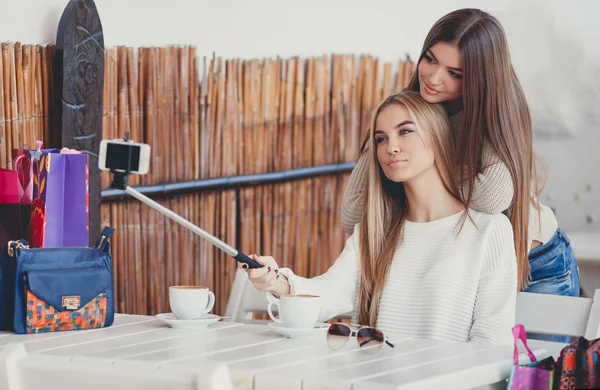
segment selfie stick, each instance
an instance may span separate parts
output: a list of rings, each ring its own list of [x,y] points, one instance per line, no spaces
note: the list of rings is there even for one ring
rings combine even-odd
[[[131,167],[131,146],[129,152],[127,172],[120,172],[110,169],[114,176],[111,188],[123,189],[127,194],[135,198],[195,233],[226,253],[239,262],[247,264],[251,268],[260,268],[263,266],[248,256],[232,247],[216,237],[208,233],[176,213],[154,201],[128,185],[128,176]],[[131,142],[128,132],[124,141]]]

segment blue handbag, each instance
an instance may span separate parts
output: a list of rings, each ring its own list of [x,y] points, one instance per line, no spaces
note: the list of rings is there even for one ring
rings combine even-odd
[[[0,290],[2,294],[0,306],[0,329],[13,331],[20,334],[31,334],[47,332],[99,328],[111,326],[114,319],[114,304],[112,270],[112,260],[109,239],[115,231],[111,227],[105,227],[94,247],[65,247],[29,249],[25,240],[9,242],[0,259]]]

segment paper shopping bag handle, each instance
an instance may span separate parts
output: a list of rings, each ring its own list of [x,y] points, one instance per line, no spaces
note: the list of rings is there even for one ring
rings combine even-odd
[[[525,348],[532,363],[538,360],[527,344],[527,337],[525,329],[522,324],[517,324],[512,328],[512,332],[514,337],[514,348],[513,359],[514,365],[518,365],[518,359],[519,355],[518,350],[518,342],[519,338],[522,341]]]

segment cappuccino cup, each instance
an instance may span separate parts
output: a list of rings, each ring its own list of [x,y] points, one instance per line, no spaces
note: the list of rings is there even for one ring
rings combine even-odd
[[[169,299],[170,307],[172,312],[178,320],[190,320],[202,318],[206,314],[212,310],[215,302],[215,295],[207,287],[199,286],[171,286],[169,289]]]
[[[313,328],[318,321],[321,307],[320,297],[315,295],[301,294],[284,294],[278,299],[272,295],[268,296],[269,303],[268,308],[268,313],[271,319],[276,322],[282,324],[286,327],[293,328]],[[279,315],[277,318],[273,313],[273,307],[276,307]]]

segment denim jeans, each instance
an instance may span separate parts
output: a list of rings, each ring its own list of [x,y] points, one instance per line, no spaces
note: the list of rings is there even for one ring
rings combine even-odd
[[[580,289],[579,269],[569,240],[563,230],[559,228],[549,241],[533,249],[529,254],[529,258],[531,270],[531,279],[528,287],[525,292],[571,296],[578,297]],[[553,336],[528,333],[528,337],[533,339],[554,341],[567,343],[571,341],[569,336]]]

